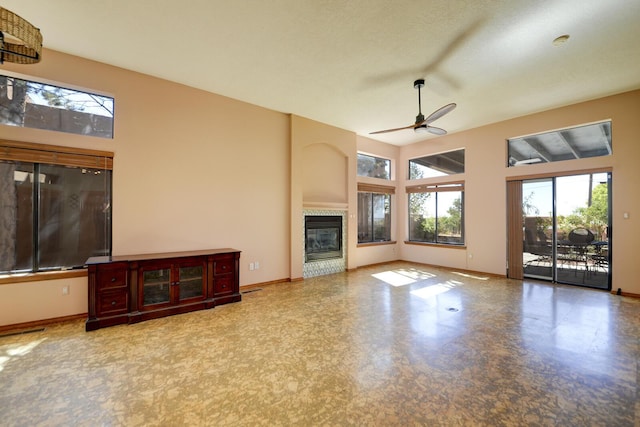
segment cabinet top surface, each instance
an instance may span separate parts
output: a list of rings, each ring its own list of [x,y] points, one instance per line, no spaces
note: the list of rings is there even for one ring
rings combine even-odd
[[[90,257],[86,262],[87,265],[117,262],[140,261],[141,260],[160,259],[175,258],[197,256],[213,255],[229,253],[240,253],[240,250],[228,248],[223,248],[219,249],[198,250],[190,251],[169,252],[161,253],[136,254],[132,255],[106,256]]]

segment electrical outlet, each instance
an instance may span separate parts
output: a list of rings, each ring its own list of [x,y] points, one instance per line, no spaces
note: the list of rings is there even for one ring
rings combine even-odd
[[[63,286],[62,289],[62,294],[65,295],[69,295],[69,291],[70,291],[68,284],[67,286]]]
[[[260,268],[260,264],[259,262],[255,262],[255,268],[256,270]]]
[[[253,271],[255,267],[254,263],[250,263],[249,266],[249,270],[252,271]]]

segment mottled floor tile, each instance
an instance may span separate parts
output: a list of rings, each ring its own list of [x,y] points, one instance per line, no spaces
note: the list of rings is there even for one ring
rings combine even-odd
[[[44,331],[0,338],[0,426],[255,426],[366,425],[519,426],[640,426],[639,381],[640,301],[600,291],[528,281],[522,282],[401,262],[266,287],[243,295],[243,301],[208,310],[85,333],[83,321],[52,325]]]

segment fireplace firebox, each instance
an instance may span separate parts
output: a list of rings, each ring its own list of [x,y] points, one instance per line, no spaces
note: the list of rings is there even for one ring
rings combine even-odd
[[[305,262],[309,262],[337,258],[342,258],[342,216],[323,216],[309,215],[305,217]]]

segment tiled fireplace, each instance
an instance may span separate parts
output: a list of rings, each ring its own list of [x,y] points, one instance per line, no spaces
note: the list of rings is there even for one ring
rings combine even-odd
[[[346,218],[346,211],[342,210],[318,209],[304,209],[303,228],[302,232],[303,246],[303,275],[306,278],[346,271],[346,245],[347,241]]]

